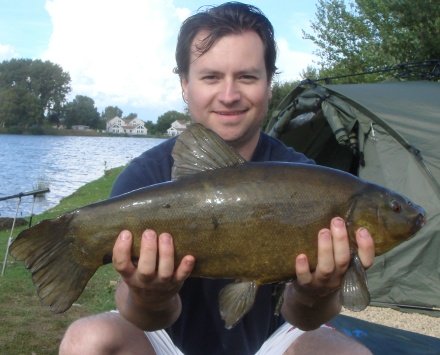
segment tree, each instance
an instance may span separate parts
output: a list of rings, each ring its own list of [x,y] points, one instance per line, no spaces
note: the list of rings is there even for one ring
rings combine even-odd
[[[62,70],[62,68],[58,65],[47,61],[43,62],[40,60],[33,60],[30,65],[30,70],[29,83],[33,91],[39,98],[46,117],[53,113],[60,115],[62,106],[65,102],[66,96],[70,91],[70,75]]]
[[[319,73],[321,77],[353,74],[403,63],[436,59],[440,58],[440,47],[437,42],[440,35],[440,2],[433,0],[319,0],[317,5],[316,18],[312,23],[313,34],[303,32],[304,38],[312,40],[318,47],[316,53],[321,60],[317,63],[321,66]],[[387,74],[377,74],[368,79],[353,77],[343,81],[376,80],[384,79]]]
[[[107,106],[102,114],[103,119],[107,120],[109,119],[113,119],[114,117],[118,117],[122,118],[123,112],[119,107],[115,106]]]
[[[77,95],[73,101],[66,104],[65,107],[65,124],[67,128],[71,128],[74,125],[85,125],[95,129],[100,128],[100,116],[96,107],[95,108],[94,100],[87,96]]]
[[[0,127],[7,127],[5,128],[15,127],[28,128],[41,125],[43,118],[38,99],[27,90],[21,87],[13,86],[9,88],[0,90]]]
[[[156,126],[156,133],[163,134],[165,134],[168,128],[169,129],[170,128],[172,123],[177,120],[190,121],[190,116],[186,114],[176,111],[172,110],[167,112],[160,116],[158,118]]]
[[[126,120],[131,120],[137,118],[138,115],[135,113],[131,113],[125,117],[123,118]]]
[[[319,78],[319,71],[317,68],[310,65],[308,65],[305,70],[303,70],[300,74],[300,78],[301,76],[302,80],[307,80],[307,79],[311,80]]]
[[[157,133],[156,129],[156,125],[150,120],[146,122],[145,123],[145,127],[147,128],[149,136],[150,135],[155,135]]]
[[[0,63],[0,89],[3,99],[0,103],[0,111],[5,112],[9,112],[8,120],[22,126],[41,125],[44,121],[44,119],[54,114],[59,115],[66,97],[70,90],[70,76],[63,71],[61,67],[48,61],[24,59],[14,59]],[[32,103],[33,106],[26,109],[19,107],[27,103]],[[22,118],[18,115],[23,114],[26,110],[26,115]],[[16,100],[14,99],[21,96],[22,100]]]

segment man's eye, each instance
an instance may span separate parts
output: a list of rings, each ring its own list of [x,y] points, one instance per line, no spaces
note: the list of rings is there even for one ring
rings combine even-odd
[[[246,82],[253,82],[257,80],[257,77],[256,77],[252,75],[242,75],[240,78],[241,81]]]
[[[205,75],[207,76],[203,76],[202,79],[204,81],[213,81],[217,80],[217,77],[213,75]]]

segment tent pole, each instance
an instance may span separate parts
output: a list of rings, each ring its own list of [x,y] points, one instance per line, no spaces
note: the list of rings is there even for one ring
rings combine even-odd
[[[8,257],[9,249],[11,243],[13,232],[19,209],[19,208],[21,201],[21,196],[19,196],[15,215],[8,240],[7,243],[5,255],[3,263],[2,268],[1,276],[3,276],[5,271],[5,269]]]

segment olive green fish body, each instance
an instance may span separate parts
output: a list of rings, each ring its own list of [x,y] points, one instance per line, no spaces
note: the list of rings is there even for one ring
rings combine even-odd
[[[167,231],[173,235],[177,260],[188,254],[194,255],[197,261],[193,276],[258,280],[263,282],[285,280],[294,274],[294,256],[302,252],[310,255],[313,264],[316,245],[316,236],[320,228],[328,224],[332,216],[347,214],[350,197],[365,187],[359,180],[340,172],[309,165],[274,163],[257,163],[205,172],[175,181],[147,188],[77,211],[71,222],[72,234],[94,260],[101,262],[111,251],[117,235],[123,229],[128,229],[138,236],[148,227],[159,232]],[[337,181],[342,186],[321,183],[321,179]],[[137,256],[140,239],[136,237],[133,252]],[[330,207],[317,209],[319,205]]]

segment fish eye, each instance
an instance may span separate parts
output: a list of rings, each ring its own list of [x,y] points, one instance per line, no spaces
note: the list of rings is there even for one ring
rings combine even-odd
[[[393,211],[397,213],[401,212],[401,206],[399,202],[395,200],[393,200],[390,202],[390,206]]]

